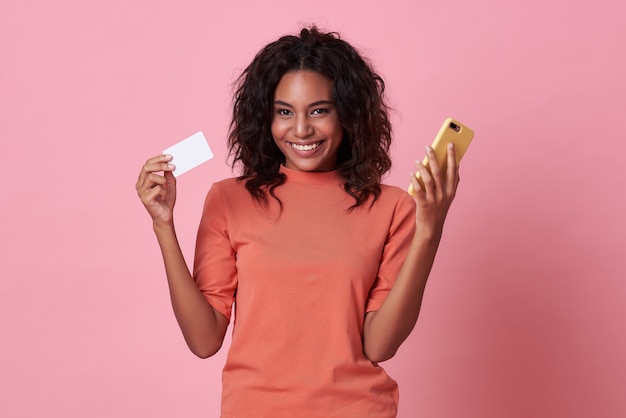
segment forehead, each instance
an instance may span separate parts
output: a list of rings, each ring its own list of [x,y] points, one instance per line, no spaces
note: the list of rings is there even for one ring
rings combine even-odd
[[[275,100],[282,100],[287,101],[302,100],[306,101],[311,100],[330,100],[332,96],[332,91],[333,83],[329,78],[317,72],[303,70],[301,71],[295,71],[286,73],[279,82],[275,91]]]

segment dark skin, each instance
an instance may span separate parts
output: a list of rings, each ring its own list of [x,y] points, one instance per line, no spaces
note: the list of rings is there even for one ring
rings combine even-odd
[[[420,175],[425,187],[421,186],[413,173],[409,176],[415,192],[416,210],[416,230],[406,258],[391,290],[379,310],[365,314],[363,330],[363,350],[368,359],[376,363],[390,359],[415,326],[420,310],[426,284],[441,238],[446,217],[457,190],[459,177],[454,148],[450,145],[447,151],[446,174],[442,172],[430,147],[426,149],[430,171],[417,160],[416,171]],[[146,160],[135,187],[153,222],[153,228],[160,246],[165,266],[173,309],[185,339],[192,352],[203,359],[215,354],[222,345],[229,320],[209,304],[197,287],[183,256],[175,232],[173,214],[176,198],[176,180],[172,173],[171,156],[159,155]],[[279,104],[287,103],[290,107],[288,112],[278,109],[274,127],[287,148],[290,142],[322,143],[319,149],[326,152],[325,144],[333,143],[333,125],[328,125],[327,110],[332,111],[332,103],[323,113],[311,108],[310,103],[317,103],[329,94],[322,79],[309,75],[285,77],[281,85]],[[294,154],[291,149],[286,148],[294,165],[306,171],[321,171],[334,169],[336,165],[336,150],[330,165],[327,155],[318,161],[315,152],[309,151]],[[308,136],[302,139],[303,131]]]
[[[416,194],[416,230],[407,256],[392,288],[380,309],[366,314],[363,333],[364,351],[367,357],[374,362],[384,361],[394,356],[401,343],[406,339],[414,327],[418,317],[426,284],[442,235],[445,220],[458,186],[459,176],[454,148],[451,143],[447,151],[447,174],[442,173],[431,148],[427,147],[426,151],[431,172],[420,162],[415,163],[424,185],[423,189],[413,173],[410,178]]]

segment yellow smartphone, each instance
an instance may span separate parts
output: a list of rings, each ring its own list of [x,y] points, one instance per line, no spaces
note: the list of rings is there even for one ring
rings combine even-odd
[[[453,143],[456,155],[456,161],[458,165],[461,159],[469,146],[472,139],[473,139],[474,133],[471,129],[459,122],[451,118],[447,118],[442,125],[431,146],[435,154],[439,166],[445,175],[447,163],[447,147],[449,143]],[[416,193],[411,182],[407,191],[411,196],[415,197]],[[429,169],[429,161],[426,156],[421,163]],[[424,186],[420,174],[416,173],[417,180],[423,188]]]

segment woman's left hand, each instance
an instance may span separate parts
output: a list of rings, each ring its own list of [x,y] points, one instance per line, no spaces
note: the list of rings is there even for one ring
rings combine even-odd
[[[429,236],[441,236],[446,216],[455,196],[459,181],[459,174],[454,147],[450,144],[447,149],[447,160],[445,174],[441,169],[436,159],[435,154],[431,147],[425,148],[430,172],[420,161],[416,161],[416,168],[424,185],[422,188],[415,175],[411,174],[411,180],[415,193],[415,198],[417,203],[416,222],[417,232]]]

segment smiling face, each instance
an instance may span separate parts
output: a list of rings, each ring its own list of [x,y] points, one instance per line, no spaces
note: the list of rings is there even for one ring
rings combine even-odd
[[[332,81],[319,73],[304,70],[287,73],[283,76],[277,86],[274,97],[274,112],[271,127],[271,131],[275,142],[285,157],[285,166],[290,169],[301,171],[329,171],[337,168],[337,153],[343,137],[343,131],[332,98]]]

